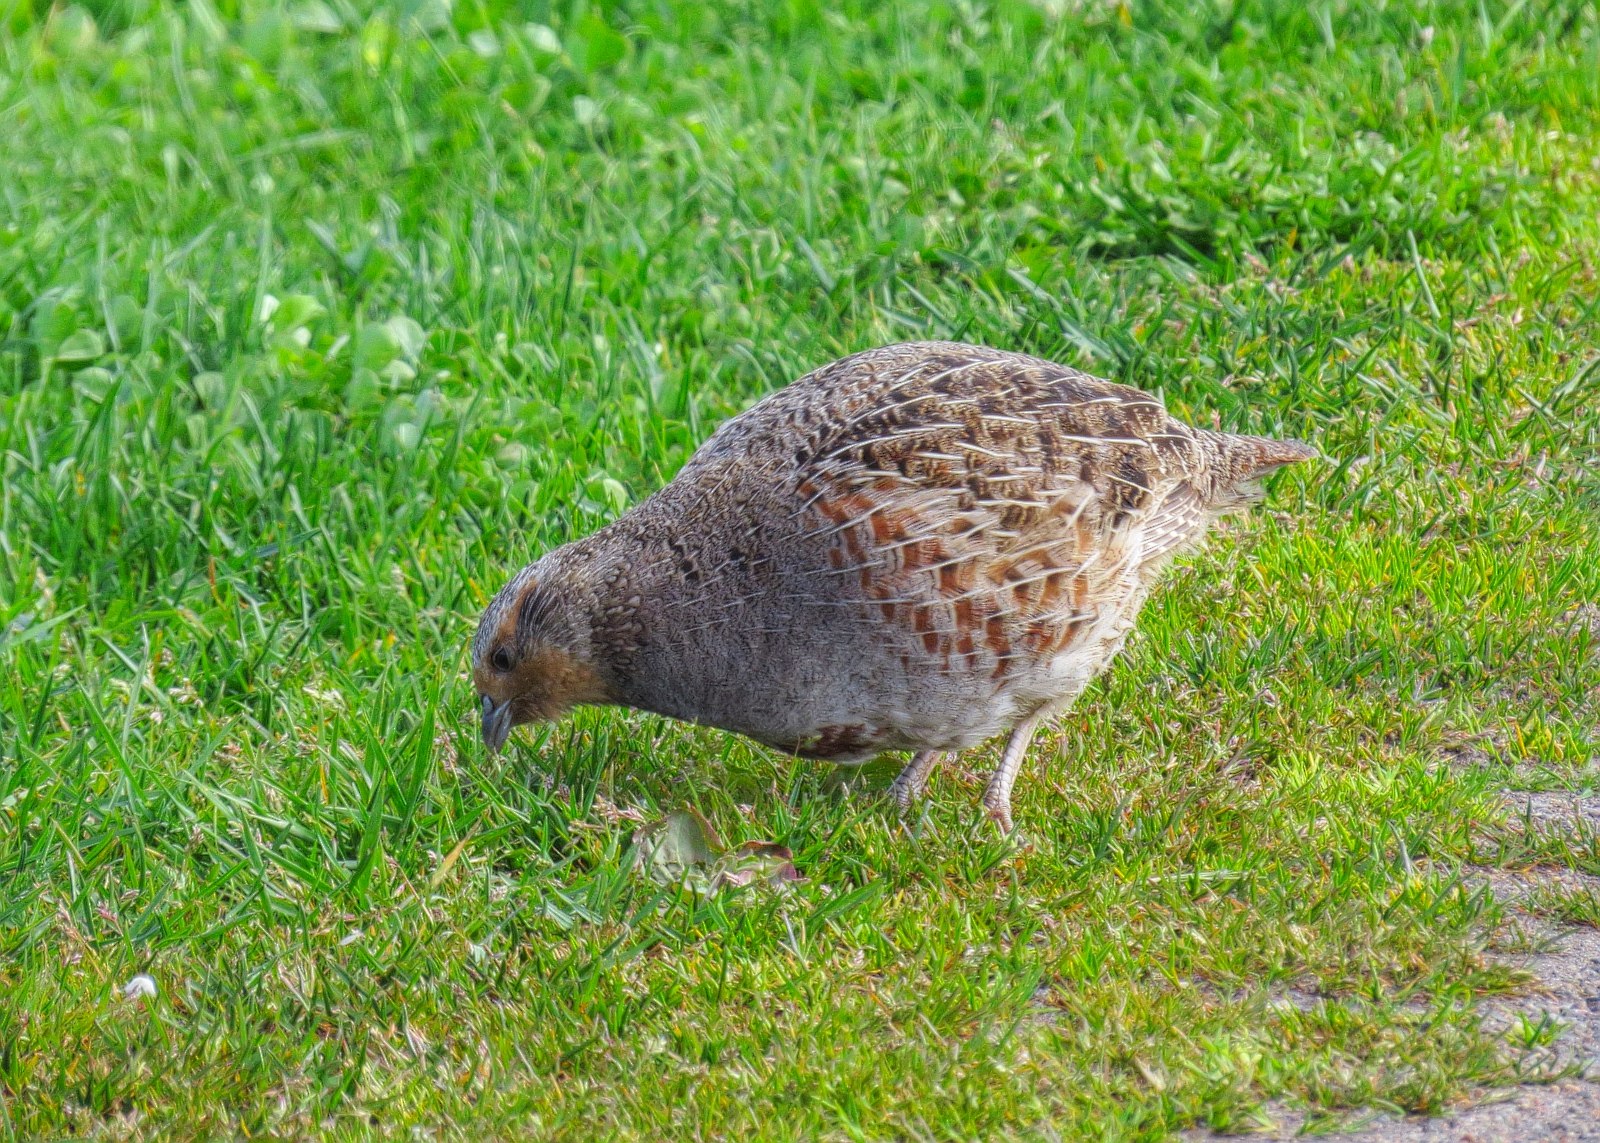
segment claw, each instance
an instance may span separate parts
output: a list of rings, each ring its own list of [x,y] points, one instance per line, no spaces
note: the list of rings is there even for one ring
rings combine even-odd
[[[986,817],[996,823],[1003,835],[1009,835],[1013,832],[1014,824],[1009,804],[992,804],[985,803]]]

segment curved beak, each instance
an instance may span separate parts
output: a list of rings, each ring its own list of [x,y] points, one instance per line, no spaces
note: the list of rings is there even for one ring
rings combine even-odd
[[[491,753],[497,753],[504,744],[512,728],[511,706],[509,701],[496,704],[490,696],[481,696],[482,714],[482,740]]]

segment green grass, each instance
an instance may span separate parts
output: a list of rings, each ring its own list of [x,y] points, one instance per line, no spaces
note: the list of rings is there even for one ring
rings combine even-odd
[[[1590,3],[815,3],[400,3],[123,0],[69,8],[0,0],[0,1137],[388,1136],[1159,1139],[1192,1124],[1247,1128],[1281,1100],[1328,1124],[1362,1107],[1431,1111],[1516,1078],[1535,1036],[1492,1037],[1475,1000],[1526,984],[1488,953],[1502,908],[1456,875],[1470,860],[1600,869],[1596,838],[1527,832],[1495,791],[1531,768],[1549,785],[1592,781],[1599,701],[1600,425],[1600,21]],[[715,425],[766,391],[844,352],[911,337],[957,337],[1053,357],[1159,392],[1187,419],[1309,438],[1331,459],[1277,479],[1270,508],[1230,528],[1151,602],[1125,658],[1033,754],[1017,797],[1020,847],[978,821],[973,772],[936,776],[928,810],[904,826],[873,796],[895,762],[845,776],[717,734],[623,712],[584,712],[489,759],[477,745],[464,650],[478,609],[534,553],[596,527],[667,479]],[[762,838],[791,847],[804,882],[703,893],[650,880],[630,857],[637,824],[692,806],[730,843]],[[154,1002],[121,998],[136,972],[158,981]],[[1488,752],[1480,767],[1448,763],[1464,740]],[[1322,998],[1307,1012],[1279,1000],[1290,986]]]

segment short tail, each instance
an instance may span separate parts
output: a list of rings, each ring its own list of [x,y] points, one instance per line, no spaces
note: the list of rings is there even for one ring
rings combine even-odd
[[[1260,481],[1281,467],[1320,457],[1318,450],[1304,442],[1235,434],[1215,433],[1221,460],[1216,483],[1216,500],[1219,507],[1246,504],[1261,497]]]
[[[1286,465],[1320,457],[1318,450],[1308,444],[1295,440],[1281,440],[1253,436],[1225,434],[1229,461],[1235,480],[1259,479]]]

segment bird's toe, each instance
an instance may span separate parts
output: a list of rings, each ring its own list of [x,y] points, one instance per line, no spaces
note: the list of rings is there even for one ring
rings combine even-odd
[[[1008,802],[990,802],[985,800],[985,813],[990,820],[994,821],[1003,835],[1010,835],[1013,830],[1013,820],[1010,806]]]

